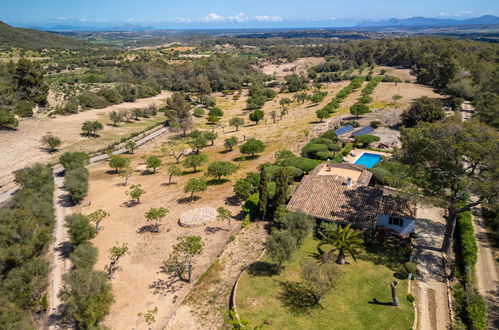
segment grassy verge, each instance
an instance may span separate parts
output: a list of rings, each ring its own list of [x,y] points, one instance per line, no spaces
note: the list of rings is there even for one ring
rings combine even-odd
[[[308,312],[301,314],[293,313],[284,306],[280,297],[283,292],[282,283],[290,281],[294,282],[299,281],[300,264],[315,252],[318,241],[309,236],[295,256],[293,262],[287,264],[285,269],[280,275],[270,276],[245,273],[239,283],[237,295],[237,307],[239,313],[244,319],[248,319],[250,328],[264,323],[271,329],[410,329],[413,323],[414,313],[411,305],[406,299],[408,280],[399,280],[398,293],[401,306],[396,308],[386,304],[391,303],[390,281],[395,280],[394,271],[382,264],[375,264],[371,261],[367,252],[356,262],[348,258],[351,264],[339,266],[342,273],[335,288],[323,299],[321,306]],[[269,261],[264,257],[262,262]]]

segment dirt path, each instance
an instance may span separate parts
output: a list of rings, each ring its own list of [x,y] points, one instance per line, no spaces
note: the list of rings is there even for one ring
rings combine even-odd
[[[224,321],[224,311],[228,311],[228,303],[232,287],[235,281],[242,270],[257,259],[262,253],[267,235],[263,223],[256,223],[247,228],[243,229],[236,237],[237,238],[226,246],[219,258],[214,261],[208,274],[204,280],[197,283],[193,290],[187,297],[183,303],[170,320],[167,325],[166,329],[219,329],[223,327]]]
[[[68,257],[71,250],[71,246],[67,236],[67,232],[64,226],[65,217],[71,213],[71,204],[67,192],[63,189],[64,179],[61,171],[54,171],[55,188],[54,193],[54,205],[56,217],[56,222],[54,232],[54,241],[50,249],[52,257],[52,261],[49,286],[49,312],[50,310],[49,321],[51,322],[50,329],[60,329],[61,327],[57,321],[61,318],[58,312],[61,302],[58,295],[62,287],[62,276],[69,271],[71,267],[71,263]]]
[[[152,104],[160,105],[162,100],[170,96],[171,92],[164,91],[153,97],[141,99],[134,102],[130,102],[113,105],[102,109],[89,110],[68,116],[59,116],[55,118],[50,118],[43,114],[36,114],[35,117],[23,120],[16,131],[0,131],[0,153],[2,156],[2,162],[0,162],[0,179],[9,177],[12,171],[28,166],[37,162],[49,162],[54,156],[41,148],[40,139],[49,132],[60,138],[62,142],[61,152],[66,151],[64,148],[77,142],[89,139],[80,135],[82,123],[87,120],[100,120],[107,119],[108,112],[126,109],[145,108]],[[112,127],[106,126],[102,134],[111,130],[114,132],[125,131],[126,127]],[[96,145],[94,151],[99,149],[97,139],[91,142]]]
[[[447,289],[445,277],[443,254],[441,250],[442,242],[445,231],[445,221],[443,217],[443,209],[439,209],[434,207],[422,207],[418,209],[418,216],[416,228],[416,232],[418,236],[416,240],[416,260],[418,269],[417,282],[418,286],[416,302],[418,319],[417,322],[417,328],[422,330],[431,329],[443,330],[448,329],[450,322]]]
[[[478,256],[475,268],[476,272],[476,285],[481,295],[483,295],[488,305],[489,311],[489,326],[491,329],[495,329],[499,328],[499,305],[498,272],[497,265],[494,258],[493,249],[488,241],[487,232],[481,212],[481,208],[475,208],[472,213],[473,215],[473,223],[478,245]]]

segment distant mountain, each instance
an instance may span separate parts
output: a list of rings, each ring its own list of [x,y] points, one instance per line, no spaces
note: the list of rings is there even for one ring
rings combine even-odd
[[[33,29],[15,28],[1,21],[0,22],[0,47],[15,47],[31,49],[56,48],[57,49],[73,49],[87,47],[90,45],[88,42],[67,37],[52,33]]]
[[[413,17],[405,19],[399,19],[393,18],[388,20],[373,22],[368,21],[362,22],[356,25],[356,27],[387,27],[410,26],[443,26],[466,25],[486,25],[499,24],[499,17],[491,15],[485,15],[480,17],[462,20],[452,19],[424,18],[426,17]]]

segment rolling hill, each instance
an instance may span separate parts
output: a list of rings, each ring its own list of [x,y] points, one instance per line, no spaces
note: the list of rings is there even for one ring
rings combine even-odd
[[[15,47],[31,49],[56,48],[57,49],[73,49],[87,47],[91,44],[87,42],[71,38],[48,32],[31,29],[17,28],[11,26],[1,21],[0,22],[0,47]]]

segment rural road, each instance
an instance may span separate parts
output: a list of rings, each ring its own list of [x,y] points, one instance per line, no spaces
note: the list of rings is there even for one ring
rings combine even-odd
[[[475,267],[476,275],[476,286],[481,295],[483,295],[489,308],[489,326],[492,328],[498,328],[499,324],[499,291],[498,287],[499,283],[497,267],[494,257],[492,248],[487,237],[487,230],[485,226],[481,208],[474,208],[472,213],[473,215],[473,225],[477,239],[478,251],[477,262]]]
[[[52,256],[52,265],[49,283],[49,308],[50,314],[49,319],[51,322],[50,329],[59,329],[58,321],[60,318],[59,311],[61,303],[58,295],[62,287],[62,278],[71,268],[71,263],[68,257],[71,250],[71,245],[68,239],[67,232],[64,226],[66,216],[71,214],[72,203],[67,193],[64,189],[64,170],[61,166],[53,170],[55,187],[54,192],[54,207],[56,218],[54,233],[54,241],[50,249]],[[163,127],[158,130],[136,141],[137,145],[141,146],[159,136],[169,131],[167,127]],[[108,158],[108,154],[103,154],[91,158],[90,163],[94,163]],[[124,147],[112,153],[116,155],[128,152]],[[8,194],[0,195],[0,198],[9,198],[15,191]]]
[[[63,188],[64,182],[63,169],[54,170],[54,181],[55,185],[54,194],[54,204],[56,219],[54,234],[54,241],[51,246],[50,250],[52,254],[52,265],[49,282],[49,302],[50,320],[57,322],[59,318],[59,307],[61,303],[58,295],[62,287],[62,276],[71,269],[71,263],[67,256],[71,250],[71,246],[67,236],[67,232],[64,227],[65,217],[71,213],[71,202],[67,193]],[[50,325],[50,329],[58,329],[57,323]]]

